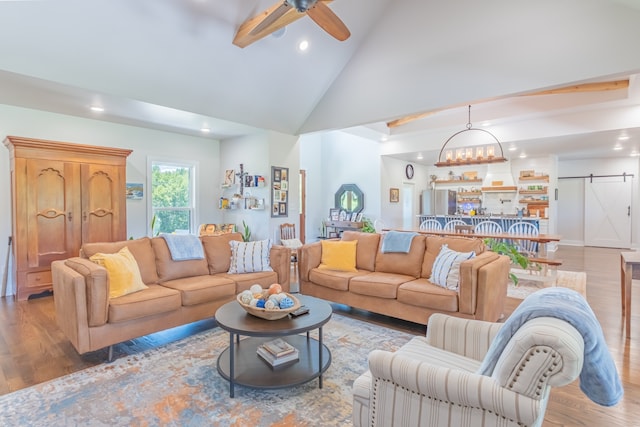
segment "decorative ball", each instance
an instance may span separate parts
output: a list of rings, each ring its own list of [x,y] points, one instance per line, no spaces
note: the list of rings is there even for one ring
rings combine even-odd
[[[291,307],[294,305],[294,301],[290,298],[288,296],[284,296],[286,297],[282,298],[279,304],[280,308],[282,309],[286,309]]]
[[[265,300],[261,299],[257,301],[256,306],[258,308],[265,308]]]
[[[242,292],[240,298],[243,304],[249,304],[253,298],[253,296],[250,291],[246,290],[247,291]]]
[[[274,300],[270,299],[265,302],[264,307],[265,309],[270,310],[278,309],[280,308],[277,303]]]
[[[252,307],[256,307],[259,300],[254,298],[250,301],[249,305]]]
[[[274,283],[269,286],[268,291],[270,295],[282,293],[282,287],[281,285],[277,283]]]
[[[255,293],[253,294],[253,298],[258,299],[263,299],[263,293],[261,292],[257,293]]]
[[[250,287],[250,289],[251,293],[255,295],[256,294],[261,294],[263,290],[260,284],[255,284]]]

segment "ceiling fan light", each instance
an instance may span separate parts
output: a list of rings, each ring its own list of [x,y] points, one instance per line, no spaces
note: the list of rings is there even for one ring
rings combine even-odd
[[[314,6],[317,1],[318,0],[286,0],[287,3],[296,9],[299,13],[303,13],[305,12],[310,8]]]

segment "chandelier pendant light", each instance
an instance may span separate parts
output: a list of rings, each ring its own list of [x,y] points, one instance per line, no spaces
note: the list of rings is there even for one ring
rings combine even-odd
[[[501,144],[495,135],[485,129],[473,128],[470,116],[471,108],[471,104],[468,107],[468,122],[465,129],[457,132],[450,136],[443,145],[438,156],[438,160],[435,164],[436,167],[445,167],[469,165],[484,164],[506,162]],[[456,137],[466,132],[470,131],[481,132],[490,136],[496,142],[494,143],[452,149],[447,147],[450,141]],[[498,149],[496,153],[496,144]]]

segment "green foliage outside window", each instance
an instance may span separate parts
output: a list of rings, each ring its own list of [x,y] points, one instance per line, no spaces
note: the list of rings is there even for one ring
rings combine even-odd
[[[152,203],[154,216],[155,218],[152,233],[154,235],[161,233],[171,233],[177,230],[191,230],[191,211],[190,168],[179,166],[154,164],[152,167]]]

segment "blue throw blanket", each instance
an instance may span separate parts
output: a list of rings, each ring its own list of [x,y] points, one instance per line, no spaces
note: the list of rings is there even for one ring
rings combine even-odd
[[[492,343],[479,371],[483,375],[491,375],[499,357],[508,342],[521,325],[531,319],[539,317],[552,317],[566,321],[580,332],[584,340],[584,361],[582,370],[580,374],[580,389],[594,402],[603,406],[611,406],[617,404],[623,395],[623,389],[613,360],[606,345],[601,327],[589,305],[580,293],[566,288],[554,287],[544,289],[536,292],[526,298],[506,321]]]
[[[204,251],[200,240],[197,236],[189,234],[171,234],[161,233],[160,236],[166,240],[171,256],[174,261],[178,261],[198,259],[204,259]]]
[[[383,235],[383,239],[381,251],[383,253],[408,253],[410,249],[412,240],[419,233],[405,232],[390,231]]]

